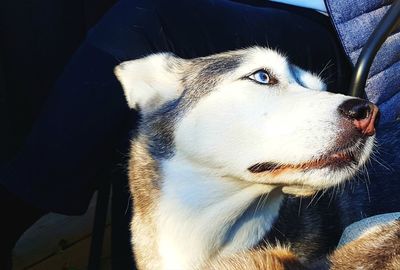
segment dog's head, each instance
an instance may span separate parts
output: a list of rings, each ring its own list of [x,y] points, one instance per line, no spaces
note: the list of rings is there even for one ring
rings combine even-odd
[[[115,68],[115,72],[123,87],[129,106],[133,108],[140,108],[143,115],[143,131],[149,138],[153,154],[166,159],[177,156],[216,174],[246,181],[286,186],[303,185],[317,189],[326,188],[337,184],[353,175],[368,158],[373,145],[374,123],[378,111],[376,106],[363,100],[324,91],[326,87],[319,77],[305,71],[289,63],[285,57],[275,51],[268,49],[256,47],[190,60],[181,59],[169,54],[155,54],[142,59],[125,62]]]

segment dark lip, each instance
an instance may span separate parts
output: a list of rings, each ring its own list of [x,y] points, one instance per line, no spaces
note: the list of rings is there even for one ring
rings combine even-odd
[[[314,169],[320,169],[324,168],[339,169],[346,167],[352,166],[353,167],[357,165],[359,160],[360,150],[356,151],[353,143],[351,148],[347,147],[342,147],[338,149],[333,150],[315,159],[311,160],[307,162],[296,164],[281,164],[273,162],[262,162],[252,165],[247,169],[252,173],[262,173],[267,172],[275,174],[281,173],[287,170],[293,170],[306,171]]]

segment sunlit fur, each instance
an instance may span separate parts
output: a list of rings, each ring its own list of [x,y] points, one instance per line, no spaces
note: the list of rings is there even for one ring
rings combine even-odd
[[[133,108],[139,108],[142,114],[142,123],[132,148],[130,167],[130,184],[134,202],[134,215],[132,223],[133,243],[139,269],[200,269],[216,258],[227,257],[253,248],[271,228],[278,215],[283,197],[280,187],[305,185],[317,190],[334,186],[352,176],[367,159],[372,148],[374,138],[369,136],[364,143],[354,142],[345,150],[359,153],[358,164],[333,169],[329,167],[314,169],[296,168],[278,173],[269,172],[253,173],[247,169],[256,163],[269,162],[294,166],[317,160],[339,149],[338,142],[343,131],[338,106],[351,97],[326,92],[324,83],[316,76],[290,64],[284,56],[270,49],[256,47],[207,57],[188,60],[181,59],[169,54],[159,54],[121,64],[115,71],[124,89],[129,106]],[[276,82],[272,85],[260,85],[247,77],[259,69],[267,70]]]

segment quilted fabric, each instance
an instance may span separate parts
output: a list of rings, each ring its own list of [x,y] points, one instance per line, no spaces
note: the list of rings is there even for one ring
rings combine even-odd
[[[329,14],[335,27],[345,51],[354,66],[363,47],[371,34],[389,8],[393,0],[325,0]],[[400,116],[400,29],[396,29],[385,42],[379,51],[372,65],[367,82],[365,91],[369,100],[377,104],[381,110],[381,123],[394,120]]]

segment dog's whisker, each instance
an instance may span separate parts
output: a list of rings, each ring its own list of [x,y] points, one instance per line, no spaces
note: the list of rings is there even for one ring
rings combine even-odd
[[[302,201],[303,197],[300,197],[298,211],[298,213],[297,213],[299,217],[301,213]]]
[[[394,169],[387,163],[377,155],[371,155],[371,159],[387,170],[390,172],[394,171]],[[387,164],[384,164],[385,163]]]
[[[263,200],[268,198],[268,194],[270,193],[264,193],[266,194],[261,194],[263,195],[259,196],[257,204],[253,213],[253,219],[257,213],[259,207],[261,206],[262,209],[262,202]]]
[[[328,191],[328,189],[324,189],[319,197],[318,197],[316,202],[314,203],[317,204],[320,200]]]
[[[389,155],[392,154],[384,150],[383,146],[382,148],[378,141],[375,140],[373,143],[374,143],[374,147],[372,152],[370,156],[373,160],[386,169],[390,172],[394,170],[391,166],[380,157],[382,153],[383,154]]]
[[[332,66],[333,66],[332,59],[329,59],[327,63],[326,63],[322,69],[317,75],[319,77],[321,77],[322,73],[326,71],[326,70]]]
[[[330,198],[328,203],[328,207],[330,206],[333,200],[336,196],[338,187],[338,183],[334,185],[333,190],[334,191],[330,192]]]
[[[287,236],[274,225],[272,225],[273,230],[274,230],[278,232],[284,237],[285,237]]]
[[[316,197],[318,194],[318,192],[314,193],[310,200],[310,201],[306,207],[307,210],[311,205],[313,201]]]
[[[124,215],[127,215],[129,210],[130,210],[130,204],[132,199],[132,195],[131,197],[130,193],[127,201],[127,203],[124,213]]]

